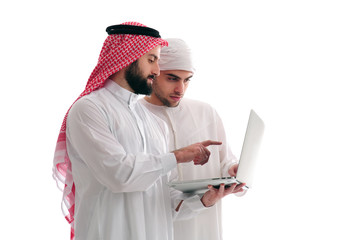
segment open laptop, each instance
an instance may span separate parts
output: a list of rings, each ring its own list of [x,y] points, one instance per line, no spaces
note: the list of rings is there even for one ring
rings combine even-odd
[[[185,193],[205,193],[208,189],[208,185],[218,186],[223,183],[228,186],[234,183],[240,184],[245,182],[246,184],[245,188],[251,188],[253,181],[253,175],[258,153],[263,135],[264,129],[264,123],[260,117],[256,114],[254,110],[251,110],[250,113],[246,131],[242,149],[237,173],[236,177],[230,177],[216,178],[204,179],[185,181],[176,181],[167,183],[169,186],[181,191]]]

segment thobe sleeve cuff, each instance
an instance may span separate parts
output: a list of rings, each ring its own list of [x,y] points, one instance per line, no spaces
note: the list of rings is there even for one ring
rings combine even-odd
[[[177,163],[174,153],[169,153],[167,154],[166,154],[161,157],[161,161],[163,168],[164,174],[166,174],[170,171],[176,167]]]
[[[195,195],[191,197],[185,200],[184,199],[184,204],[190,209],[195,212],[198,212],[207,209],[203,204],[201,201],[201,196],[197,195]]]
[[[175,215],[174,213],[173,219],[176,221],[181,220],[187,220],[192,218],[196,216],[200,213],[207,209],[203,204],[201,201],[201,196],[197,195],[193,195],[188,197],[185,196],[188,194],[184,194],[181,196],[185,197],[178,212],[174,211]]]

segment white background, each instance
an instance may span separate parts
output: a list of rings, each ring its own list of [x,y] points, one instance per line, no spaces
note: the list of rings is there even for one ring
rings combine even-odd
[[[159,30],[163,37],[182,37],[193,49],[197,70],[186,96],[208,102],[214,106],[222,117],[234,152],[239,156],[249,109],[253,108],[266,122],[266,130],[253,189],[243,198],[227,197],[224,201],[224,239],[276,239],[280,240],[299,239],[361,239],[360,175],[361,97],[358,83],[361,79],[361,6],[359,1],[341,0],[266,1],[262,0],[220,1],[130,1],[20,0],[0,3],[1,42],[0,46],[1,74],[1,154],[2,170],[0,174],[2,217],[1,235],[9,239],[69,239],[69,227],[62,215],[60,208],[61,194],[52,178],[52,159],[56,140],[64,114],[83,89],[88,78],[95,65],[106,35],[106,26],[129,21],[137,21]]]

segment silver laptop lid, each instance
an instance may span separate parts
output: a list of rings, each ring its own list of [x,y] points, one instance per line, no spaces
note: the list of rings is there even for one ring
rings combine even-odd
[[[245,183],[248,188],[252,187],[253,181],[254,170],[260,146],[264,131],[264,123],[260,117],[252,110],[251,110],[246,131],[242,149],[236,179],[240,182]]]

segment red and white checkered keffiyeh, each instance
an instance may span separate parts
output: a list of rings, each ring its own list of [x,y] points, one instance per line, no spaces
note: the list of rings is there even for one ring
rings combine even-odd
[[[108,36],[104,43],[96,66],[88,80],[85,90],[81,94],[75,101],[97,89],[103,87],[106,80],[112,75],[130,64],[152,49],[159,45],[164,46],[168,46],[168,42],[162,39],[143,35],[123,34],[114,34]],[[71,225],[71,239],[74,239],[74,219],[75,197],[75,187],[72,174],[71,163],[67,153],[66,142],[66,121],[70,107],[63,121],[57,142],[54,156],[53,169],[53,176],[56,181],[58,186],[63,192],[62,209],[66,219]],[[134,22],[126,22],[121,25],[132,25],[146,27],[145,25]]]

